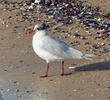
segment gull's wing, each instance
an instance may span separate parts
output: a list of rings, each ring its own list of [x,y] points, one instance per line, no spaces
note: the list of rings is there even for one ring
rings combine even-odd
[[[41,48],[46,51],[52,54],[53,55],[54,55],[61,58],[77,58],[77,55],[78,57],[82,55],[83,54],[79,51],[69,47],[66,43],[62,41],[57,39],[50,36],[46,36],[42,38],[42,43]]]

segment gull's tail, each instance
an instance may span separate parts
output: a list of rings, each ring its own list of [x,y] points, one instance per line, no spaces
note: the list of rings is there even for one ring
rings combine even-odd
[[[69,53],[71,54],[72,58],[83,59],[83,58],[88,59],[95,57],[96,57],[96,55],[88,54],[84,54],[78,50],[71,48],[69,48]]]
[[[96,57],[96,55],[90,54],[84,54],[83,53],[82,58],[89,59],[95,57]]]

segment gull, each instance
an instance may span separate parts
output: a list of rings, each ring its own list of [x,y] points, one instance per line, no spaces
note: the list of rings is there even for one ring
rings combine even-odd
[[[34,50],[36,54],[44,60],[45,60],[47,64],[46,69],[46,74],[44,76],[40,76],[43,78],[48,77],[49,64],[51,61],[60,60],[62,61],[62,72],[61,74],[63,77],[64,73],[64,59],[81,59],[86,58],[86,59],[90,57],[95,57],[95,55],[89,54],[85,54],[81,52],[78,50],[74,49],[70,47],[64,42],[60,40],[56,39],[58,38],[51,37],[48,33],[48,25],[42,22],[38,23],[40,24],[35,25],[34,30],[30,30],[29,33],[30,34],[34,32],[36,33],[34,35],[32,41],[33,50]]]

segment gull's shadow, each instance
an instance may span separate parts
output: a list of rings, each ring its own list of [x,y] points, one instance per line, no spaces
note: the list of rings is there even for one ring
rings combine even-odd
[[[68,76],[73,74],[77,72],[86,71],[93,71],[100,70],[98,71],[105,70],[110,70],[110,61],[106,61],[104,62],[100,62],[92,64],[90,64],[78,67],[75,68],[74,71],[67,73],[66,73],[62,76]],[[48,77],[57,76],[57,75],[56,75],[52,75]],[[58,77],[59,75],[58,73]]]
[[[74,74],[71,72],[67,73],[66,73],[62,76],[68,76]]]
[[[93,71],[100,70],[98,71],[103,70],[110,70],[110,61],[104,61],[106,62],[102,62],[91,64],[78,67],[77,67],[73,70],[77,72],[80,71]]]

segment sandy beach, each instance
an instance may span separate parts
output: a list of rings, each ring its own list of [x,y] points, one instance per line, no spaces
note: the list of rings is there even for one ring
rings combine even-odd
[[[52,23],[51,16],[47,16],[45,13],[41,13],[36,10],[32,11],[24,11],[28,8],[27,6],[15,7],[11,5],[7,5],[3,2],[0,3],[0,8],[9,8],[7,9],[0,9],[0,100],[110,100],[110,52],[101,52],[105,49],[110,50],[110,43],[107,39],[103,40],[102,39],[96,40],[93,38],[97,35],[94,33],[98,30],[91,28],[92,37],[88,35],[85,30],[84,25],[78,23],[74,21],[74,23],[70,25],[64,25],[60,26],[56,24]],[[41,21],[44,21],[50,25],[49,32],[50,35],[66,42],[70,46],[83,52],[89,54],[95,54],[97,57],[90,60],[83,59],[79,60],[75,59],[65,60],[65,76],[60,76],[61,68],[61,61],[50,62],[49,77],[45,78],[40,78],[40,75],[44,75],[45,71],[46,62],[44,61],[34,53],[32,46],[32,38],[33,34],[30,35],[26,33],[31,29],[33,29],[36,24]],[[87,0],[86,5],[90,5],[94,7],[99,6],[102,12],[110,12],[110,1],[108,0],[95,0]],[[86,37],[88,39],[75,38],[71,35],[76,32]],[[104,43],[105,45],[101,48],[95,49],[95,52],[91,50],[94,44],[100,45]],[[20,2],[24,0],[7,0],[10,2]],[[28,15],[28,19],[23,19],[23,15]],[[84,44],[90,42],[89,46]],[[59,29],[54,30],[56,26]],[[74,45],[70,42],[77,43]]]

